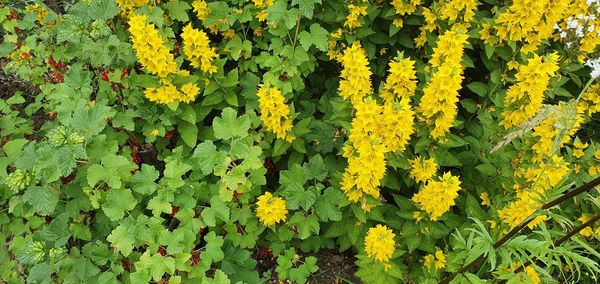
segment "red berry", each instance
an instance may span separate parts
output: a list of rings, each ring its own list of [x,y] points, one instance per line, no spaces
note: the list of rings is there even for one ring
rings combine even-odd
[[[162,247],[159,247],[157,252],[162,256],[165,256],[167,254],[166,250]]]
[[[127,262],[123,262],[122,265],[123,269],[127,270],[127,271],[131,270],[131,265],[132,267],[131,263]]]
[[[108,72],[106,71],[102,71],[101,74],[102,80],[106,81],[107,82],[109,81],[108,74]]]

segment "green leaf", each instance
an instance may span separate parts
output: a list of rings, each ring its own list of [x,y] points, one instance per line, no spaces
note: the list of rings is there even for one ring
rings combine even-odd
[[[178,124],[178,131],[182,139],[185,143],[187,145],[192,148],[196,146],[196,143],[198,139],[198,127],[194,124],[184,121],[180,121]]]
[[[317,214],[321,220],[326,221],[342,221],[342,214],[339,208],[339,204],[343,197],[343,193],[340,191],[330,187],[325,190],[322,196],[320,196],[314,205]]]
[[[116,189],[112,188],[107,192],[106,199],[102,204],[102,208],[107,217],[112,221],[117,221],[123,218],[126,211],[130,211],[134,209],[137,203],[137,199],[133,196],[130,189]]]
[[[307,190],[305,190],[301,184],[295,183],[286,188],[282,194],[286,199],[286,203],[289,209],[295,210],[301,207],[305,210],[308,210],[314,203],[317,197],[318,191],[317,189],[313,187]]]
[[[131,233],[127,228],[122,225],[115,228],[107,238],[107,239],[112,245],[112,246],[116,252],[120,252],[123,256],[127,257],[131,253],[133,249],[134,240]]]
[[[227,155],[224,151],[217,151],[217,148],[212,141],[206,140],[198,145],[194,151],[194,153],[192,156],[192,164],[194,169],[199,169],[203,175],[207,175],[213,172],[216,165],[224,161]]]
[[[130,172],[133,168],[132,164],[124,157],[111,154],[102,158],[101,165],[97,164],[94,164],[89,167],[87,171],[87,176],[88,184],[93,187],[100,181],[104,181],[110,188],[120,188],[122,184],[121,179],[130,175]]]
[[[488,92],[488,88],[487,87],[484,83],[475,81],[477,82],[473,82],[467,85],[467,88],[473,92],[474,93],[482,97],[484,97],[486,96]]]
[[[159,171],[155,170],[154,166],[143,164],[140,171],[139,169],[132,177],[130,181],[133,183],[132,190],[138,193],[145,195],[149,195],[153,194],[156,190],[157,186],[155,182],[159,177]]]
[[[191,7],[188,3],[181,1],[176,0],[164,4],[164,6],[168,11],[170,17],[174,19],[182,22],[186,22],[190,20],[188,16],[187,11],[191,9]]]
[[[307,256],[302,264],[296,268],[292,268],[289,272],[289,279],[296,283],[306,283],[309,276],[313,273],[319,270],[319,268],[316,264],[317,262],[317,258],[313,256]]]
[[[299,5],[299,10],[302,15],[309,19],[312,19],[315,7],[316,4],[320,4],[323,2],[320,0],[292,0],[292,5]]]
[[[97,1],[92,1],[89,5],[88,15],[93,19],[106,20],[112,19],[114,17],[119,13],[120,9],[116,4],[114,0],[95,0]]]
[[[29,204],[34,208],[35,212],[41,215],[49,215],[54,212],[56,206],[59,200],[60,195],[58,191],[47,187],[29,187],[23,195],[23,201]]]
[[[166,273],[170,274],[174,274],[176,265],[175,263],[175,259],[171,257],[164,257],[157,253],[152,254],[148,249],[142,255],[139,260],[140,261],[135,262],[135,266],[136,270],[145,271],[149,273],[154,281],[158,281],[162,279],[163,275]]]
[[[225,108],[222,112],[221,117],[214,118],[213,125],[214,134],[216,138],[224,140],[231,139],[237,137],[245,137],[248,135],[248,131],[251,125],[250,119],[248,115],[244,115],[238,118],[237,113],[234,109],[230,108]]]
[[[328,38],[329,32],[325,29],[321,27],[318,23],[313,23],[310,27],[310,33],[306,31],[302,31],[299,35],[300,44],[301,44],[303,48],[307,51],[309,50],[310,46],[314,45],[318,49],[322,51],[327,51],[328,47]]]
[[[323,162],[321,155],[317,154],[310,159],[309,162],[304,164],[303,167],[305,177],[310,180],[315,179],[320,181],[326,178],[328,173]]]
[[[224,254],[221,249],[223,245],[224,241],[222,236],[217,236],[215,232],[211,231],[203,238],[206,242],[206,250],[202,254],[201,262],[209,268],[212,263],[220,261],[224,258]]]
[[[216,226],[216,217],[225,222],[229,220],[230,210],[226,203],[221,200],[218,196],[213,196],[210,201],[211,207],[204,209],[201,213],[204,222],[210,227]]]
[[[309,238],[313,233],[318,235],[320,227],[317,216],[313,214],[306,216],[298,212],[292,216],[288,222],[291,226],[296,225],[298,228],[298,237],[303,240]]]

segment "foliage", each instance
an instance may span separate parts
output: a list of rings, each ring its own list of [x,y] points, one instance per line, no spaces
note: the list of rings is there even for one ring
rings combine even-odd
[[[6,244],[0,248],[0,279],[9,283],[196,283],[263,283],[275,278],[303,284],[323,270],[317,259],[322,248],[355,254],[356,276],[366,283],[436,283],[445,280],[455,283],[510,282],[598,282],[600,225],[579,228],[600,213],[597,188],[547,208],[543,204],[595,178],[600,173],[597,115],[600,110],[600,86],[597,80],[600,37],[600,2],[579,0],[445,0],[433,1],[209,0],[89,0],[64,2],[52,9],[41,2],[14,1],[0,8],[2,70],[32,84],[35,88],[4,92],[0,104],[0,235]],[[256,255],[269,256],[273,264],[264,268]],[[578,227],[577,235],[555,244],[568,232]],[[508,232],[513,237],[497,245]]]

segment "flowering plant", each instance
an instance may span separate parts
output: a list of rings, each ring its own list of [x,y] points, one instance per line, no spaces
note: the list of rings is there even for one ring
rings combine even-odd
[[[6,244],[0,248],[0,282],[27,283],[265,283],[276,280],[298,283],[360,282],[377,283],[597,282],[599,272],[600,204],[598,197],[600,149],[597,120],[600,109],[600,1],[590,0],[394,0],[390,1],[252,0],[84,0],[80,1],[13,1],[0,8],[1,57],[0,146],[0,235]]]

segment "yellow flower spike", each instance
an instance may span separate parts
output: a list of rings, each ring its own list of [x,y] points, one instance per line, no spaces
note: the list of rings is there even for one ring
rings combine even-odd
[[[463,68],[461,64],[463,53],[463,47],[467,40],[468,36],[463,33],[459,33],[451,30],[444,33],[439,39],[433,55],[429,62],[434,70],[431,78],[424,89],[417,111],[421,120],[434,128],[431,131],[431,136],[437,140],[442,140],[443,136],[448,132],[453,125],[457,112],[458,92],[461,88]]]
[[[192,66],[198,68],[204,72],[211,74],[215,73],[217,69],[213,62],[218,56],[214,47],[210,47],[210,41],[207,35],[204,31],[193,28],[191,24],[184,27],[181,36],[183,40],[183,51]]]
[[[269,192],[265,192],[263,195],[259,196],[256,203],[257,207],[256,210],[256,214],[259,219],[264,225],[268,227],[280,222],[286,220],[288,211],[286,207],[286,203],[284,199],[280,197],[275,197]]]
[[[431,220],[435,221],[446,212],[455,204],[455,200],[458,196],[458,192],[460,189],[460,180],[449,172],[446,172],[442,177],[437,180],[432,180],[428,181],[425,187],[418,193],[413,196],[412,200],[424,211],[428,213]]]
[[[394,242],[395,234],[388,227],[384,225],[379,224],[369,229],[365,237],[364,242],[365,249],[367,256],[380,262],[383,264],[386,270],[390,268],[388,262],[393,255],[395,248],[395,240]]]
[[[132,15],[129,20],[129,31],[131,34],[131,41],[137,57],[142,66],[150,73],[155,74],[161,77],[165,77],[168,75],[177,71],[177,66],[174,60],[174,56],[170,52],[165,45],[157,30],[153,24],[146,24],[147,16],[145,15]]]
[[[338,90],[341,97],[346,100],[350,100],[354,104],[361,100],[372,93],[372,87],[370,77],[372,74],[368,66],[369,63],[365,51],[359,42],[355,41],[352,45],[344,50],[340,61],[343,67],[340,77],[341,77],[340,84]]]
[[[549,56],[544,59],[536,54],[534,54],[533,58],[529,59],[526,65],[520,65],[515,76],[517,83],[509,87],[504,98],[504,110],[502,113],[503,121],[499,124],[508,129],[521,124],[527,121],[536,115],[542,104],[544,97],[544,93],[548,87],[550,78],[554,76],[559,67],[557,61],[553,60],[554,56]]]
[[[360,15],[361,16],[366,16],[367,14],[367,7],[365,6],[358,6],[353,4],[349,4],[348,6],[349,12],[344,23],[344,26],[347,26],[350,30],[355,29],[362,26],[362,24],[359,20]]]
[[[192,3],[193,10],[196,14],[198,19],[202,21],[206,19],[206,18],[210,13],[211,12],[209,7],[207,3],[203,0],[197,0]]]
[[[433,158],[428,159],[424,159],[421,157],[417,157],[414,159],[409,161],[411,165],[411,169],[410,174],[413,179],[417,182],[425,182],[430,179],[434,176],[437,170],[438,166]]]
[[[257,93],[261,115],[260,116],[261,120],[268,130],[276,134],[277,138],[285,140],[289,142],[293,141],[294,137],[289,134],[289,133],[292,128],[291,111],[289,106],[285,103],[285,99],[280,90],[275,87],[267,87],[261,84]]]

